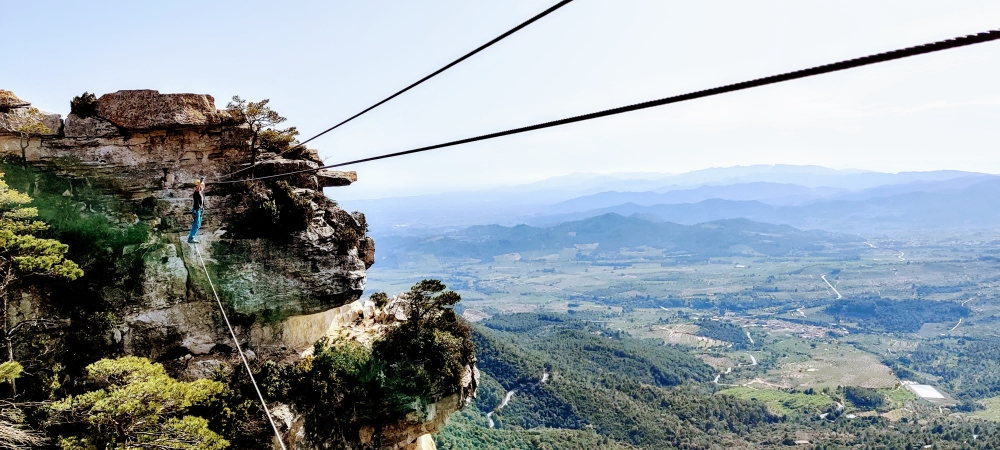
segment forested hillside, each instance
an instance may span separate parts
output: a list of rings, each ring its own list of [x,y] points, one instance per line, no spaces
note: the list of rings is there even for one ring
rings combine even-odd
[[[603,327],[600,313],[591,316],[525,313],[496,316],[472,327],[482,379],[477,400],[461,413],[453,416],[447,428],[435,438],[440,448],[451,450],[477,448],[532,449],[660,449],[669,448],[702,449],[783,447],[800,438],[821,442],[814,448],[917,449],[927,445],[943,449],[988,449],[1000,444],[995,425],[987,422],[966,422],[937,419],[930,423],[892,422],[880,417],[849,420],[828,399],[828,414],[820,416],[808,409],[787,409],[781,415],[762,400],[772,395],[800,396],[805,400],[827,396],[816,392],[788,394],[765,389],[758,394],[738,395],[712,384],[714,369],[692,356],[685,347],[664,346],[662,341],[639,339]],[[873,389],[851,388],[828,394],[859,407],[879,407],[886,401],[882,393]]]

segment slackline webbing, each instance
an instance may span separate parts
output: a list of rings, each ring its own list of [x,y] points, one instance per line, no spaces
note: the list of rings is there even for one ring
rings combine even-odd
[[[254,377],[245,355],[242,350],[234,331],[230,323],[224,307],[217,293],[216,289],[200,252],[199,245],[194,244],[195,249],[200,263],[210,284],[214,296],[217,302],[224,320],[232,338],[234,344],[250,379],[255,389],[268,420],[280,445],[282,450],[287,450],[280,433],[274,422],[273,418]]]

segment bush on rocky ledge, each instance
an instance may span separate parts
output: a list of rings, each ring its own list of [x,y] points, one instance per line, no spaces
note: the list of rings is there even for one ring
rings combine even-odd
[[[313,355],[295,365],[287,366],[271,363],[265,366],[261,377],[270,397],[290,402],[305,418],[306,437],[313,442],[324,442],[332,448],[380,448],[380,426],[410,417],[421,421],[428,406],[454,394],[460,394],[462,377],[475,359],[469,326],[453,312],[452,307],[461,299],[457,293],[445,290],[445,285],[436,280],[423,280],[405,294],[408,304],[408,319],[373,342],[370,348],[354,341],[333,342],[323,339],[315,345]],[[371,442],[359,443],[359,435],[365,426],[375,430]]]

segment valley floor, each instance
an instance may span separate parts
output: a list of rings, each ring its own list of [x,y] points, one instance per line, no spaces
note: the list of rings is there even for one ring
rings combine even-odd
[[[997,264],[1000,245],[985,236],[961,241],[933,238],[869,239],[863,250],[776,256],[746,254],[695,260],[660,249],[638,248],[600,254],[579,248],[498,255],[490,261],[437,258],[429,253],[394,268],[372,268],[369,290],[395,292],[421,278],[439,278],[464,297],[458,309],[484,337],[476,342],[482,364],[485,394],[436,438],[442,448],[461,448],[461,442],[503,442],[503,448],[585,448],[600,441],[602,448],[663,448],[669,446],[724,449],[729,445],[763,448],[789,441],[808,441],[835,449],[878,440],[931,444],[944,448],[989,448],[973,442],[994,431],[1000,410],[1000,337],[996,333],[1000,303],[993,289],[1000,281]],[[759,420],[725,425],[724,429],[698,429],[697,415],[725,416],[724,411],[746,413],[757,405],[763,407]],[[912,385],[933,386],[943,398],[918,397]],[[514,357],[528,361],[523,374],[503,360]],[[716,398],[691,417],[684,402],[702,403]],[[494,339],[507,344],[481,348]],[[543,372],[552,376],[548,383],[539,382]],[[616,344],[599,344],[601,337]]]

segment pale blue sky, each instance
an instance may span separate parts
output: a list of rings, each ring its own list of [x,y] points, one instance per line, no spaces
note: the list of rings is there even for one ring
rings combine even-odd
[[[578,0],[424,85],[312,144],[333,162],[437,143],[960,35],[1000,28],[1000,1],[756,1]],[[220,108],[234,93],[250,99],[270,98],[273,106],[308,136],[346,118],[553,4],[552,0],[459,1],[113,2],[7,2],[0,34],[5,62],[0,85],[43,109],[67,114],[69,99],[85,90],[98,93],[140,88],[213,94]],[[806,164],[888,171],[954,169],[1000,173],[1000,41],[933,55],[544,131],[358,166],[359,183],[333,192],[336,198],[391,196],[522,183],[574,172],[680,172],[709,167],[767,163]]]

